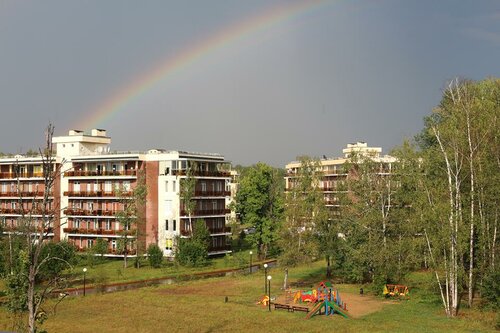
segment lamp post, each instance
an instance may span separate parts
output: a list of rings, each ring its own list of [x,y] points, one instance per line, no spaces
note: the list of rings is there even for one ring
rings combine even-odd
[[[272,279],[271,275],[269,275],[267,276],[268,284],[268,299],[269,297],[268,303],[268,307],[270,313],[271,310],[271,279]]]
[[[87,268],[85,268],[87,267],[83,268],[83,287],[84,285],[83,292],[83,296],[87,295],[86,294],[86,276]]]
[[[265,294],[267,294],[267,272],[268,264],[266,263],[264,263],[263,268],[264,266],[264,270],[265,284],[264,282],[265,288]]]
[[[250,257],[250,261],[249,264],[250,262],[249,271],[251,275],[252,272],[252,257],[253,253],[251,250],[249,253]]]

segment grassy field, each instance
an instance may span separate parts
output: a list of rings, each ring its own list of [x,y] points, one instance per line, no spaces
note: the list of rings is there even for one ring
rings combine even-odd
[[[345,319],[339,316],[316,316],[309,320],[304,319],[305,313],[289,313],[285,311],[273,311],[269,313],[267,308],[255,304],[263,294],[264,277],[261,271],[253,274],[185,282],[174,285],[162,286],[109,294],[100,294],[68,299],[59,304],[43,327],[49,332],[232,332],[322,332],[326,330],[333,330],[343,332],[382,332],[386,331],[403,332],[481,332],[494,331],[495,317],[494,312],[468,311],[463,309],[458,319],[449,319],[444,316],[437,298],[421,287],[430,274],[426,273],[416,274],[413,279],[417,285],[412,291],[410,300],[386,304],[382,298],[370,297],[381,303],[380,310],[357,319]],[[304,289],[322,280],[322,263],[316,263],[309,266],[289,270],[291,282],[300,282]],[[277,268],[269,271],[273,277],[271,285],[273,296],[281,294],[280,286],[283,282],[283,270]],[[12,319],[6,311],[0,308],[0,330],[12,329]],[[348,300],[350,292],[355,293],[359,291],[359,285],[337,285],[338,289],[344,293],[344,298]],[[46,310],[54,311],[53,307],[47,304]],[[227,304],[224,297],[228,297]]]

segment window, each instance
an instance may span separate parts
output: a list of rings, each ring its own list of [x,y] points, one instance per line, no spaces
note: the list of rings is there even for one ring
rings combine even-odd
[[[87,248],[92,248],[93,244],[94,244],[94,240],[92,239],[88,239],[87,242]]]
[[[172,189],[174,193],[176,190],[176,181],[173,181],[173,184]]]
[[[74,192],[80,192],[80,183],[79,181],[75,181],[73,185]]]
[[[112,182],[110,181],[106,181],[105,184],[105,192],[112,192]]]
[[[93,211],[93,206],[94,208],[93,202],[88,202],[87,206],[88,204],[88,209],[89,211]]]
[[[80,219],[75,219],[74,222],[74,228],[79,229],[80,227]]]
[[[207,188],[206,190],[206,182],[201,182],[201,190],[202,192],[206,192]]]
[[[173,222],[172,226],[173,224],[173,229],[172,227],[173,231],[176,231],[177,227],[177,224],[175,219],[174,218]]]
[[[168,192],[169,190],[168,185],[169,187],[169,182],[167,181],[165,181],[165,192]]]
[[[94,192],[98,192],[98,183],[96,180],[94,183],[94,191],[93,189]]]
[[[110,222],[109,220],[105,222],[105,230],[111,230],[111,220]]]
[[[169,220],[166,220],[165,223],[166,226],[165,229],[167,232],[169,229]]]
[[[116,240],[112,240],[111,242],[111,246],[113,251],[116,251]]]

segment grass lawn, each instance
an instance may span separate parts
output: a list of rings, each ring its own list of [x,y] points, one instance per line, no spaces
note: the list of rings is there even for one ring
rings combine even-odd
[[[382,303],[379,311],[356,319],[345,319],[340,316],[316,316],[309,320],[304,319],[305,313],[290,313],[280,310],[269,313],[267,308],[255,304],[263,294],[264,277],[261,271],[253,274],[184,282],[174,285],[161,286],[108,294],[99,294],[67,299],[57,306],[56,313],[51,315],[43,328],[50,332],[240,332],[322,332],[326,330],[344,332],[383,332],[387,331],[402,332],[481,332],[494,331],[495,314],[491,312],[471,311],[463,310],[458,319],[449,319],[444,316],[437,298],[419,287],[411,291],[411,300],[387,303],[384,299],[366,296],[375,301]],[[322,280],[323,262],[288,270],[290,282],[300,281],[304,289]],[[277,268],[269,271],[272,276],[271,285],[273,297],[283,293],[280,289],[284,276],[282,269]],[[360,289],[358,285],[338,285],[337,287],[346,301]],[[0,309],[0,330],[12,330],[12,320],[4,309]],[[416,275],[415,280],[421,281],[428,273]],[[46,310],[53,310],[51,306],[46,306]],[[227,295],[228,303],[224,302]]]

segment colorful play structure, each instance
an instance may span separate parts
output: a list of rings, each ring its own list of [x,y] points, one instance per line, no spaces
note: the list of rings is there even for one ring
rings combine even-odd
[[[306,320],[318,313],[321,314],[322,309],[324,309],[324,314],[328,316],[337,313],[348,319],[348,315],[344,312],[347,311],[347,304],[343,302],[337,289],[334,290],[332,282],[324,281],[319,283],[318,288],[305,292],[300,290],[295,293],[294,298],[294,303],[301,302],[307,302],[316,303],[316,304],[307,315]]]
[[[401,297],[399,298],[409,297],[409,291],[407,286],[406,285],[386,284],[383,291],[383,295],[387,297]]]
[[[299,311],[303,312],[307,312],[306,319],[309,319],[317,314],[323,314],[327,315],[339,314],[345,318],[349,317],[346,312],[347,310],[347,304],[343,302],[338,291],[333,286],[330,282],[326,281],[320,282],[317,288],[307,291],[300,290],[293,293],[293,305],[288,304],[272,303],[275,309],[285,309],[291,312]],[[258,303],[259,304],[267,305],[269,300],[268,296],[264,296]],[[306,303],[315,304],[311,309],[308,307],[297,305],[296,304],[302,304]]]

